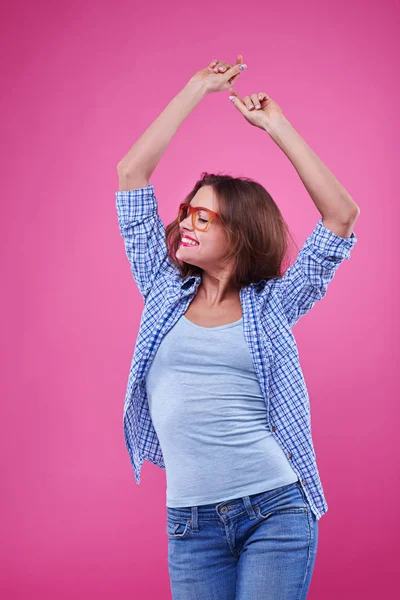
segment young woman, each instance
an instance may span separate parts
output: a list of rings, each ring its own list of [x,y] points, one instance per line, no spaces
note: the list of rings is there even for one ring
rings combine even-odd
[[[245,600],[263,598],[298,600],[306,598],[314,566],[318,540],[318,521],[328,508],[319,476],[312,440],[309,399],[292,330],[296,322],[324,297],[336,270],[357,241],[353,227],[360,211],[353,199],[290,124],[279,107],[266,93],[252,94],[241,99],[231,86],[245,66],[241,55],[234,66],[218,60],[196,73],[149,127],[118,165],[120,184],[116,197],[119,226],[132,272],[145,304],[128,380],[124,410],[124,438],[138,485],[144,459],[166,470],[168,563],[173,600]],[[288,228],[276,203],[262,185],[250,179],[205,173],[179,206],[177,219],[165,228],[158,214],[155,190],[149,179],[163,153],[181,123],[207,93],[229,90],[239,112],[253,125],[265,130],[292,162],[321,216],[293,263],[282,275],[281,266],[287,251]]]

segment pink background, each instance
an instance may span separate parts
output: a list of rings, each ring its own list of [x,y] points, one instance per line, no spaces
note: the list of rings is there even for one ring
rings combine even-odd
[[[3,188],[0,238],[3,258],[2,453],[0,592],[2,599],[170,598],[167,559],[165,472],[145,461],[140,487],[135,483],[123,437],[122,416],[125,388],[143,304],[131,275],[118,229],[115,202],[118,161],[192,76],[214,58],[234,62],[241,52],[248,67],[234,86],[241,95],[265,91],[279,103],[290,122],[348,190],[362,211],[354,229],[358,239],[350,261],[343,262],[326,296],[294,329],[311,401],[313,437],[329,511],[319,522],[319,545],[309,599],[393,598],[398,581],[399,537],[398,414],[399,255],[398,232],[399,215],[398,182],[399,96],[396,72],[398,5],[394,2],[360,2],[288,2],[259,5],[200,3],[69,2],[65,4],[13,2],[1,10],[2,82],[1,107]],[[320,216],[290,161],[264,132],[249,125],[228,99],[228,91],[207,96],[180,127],[150,181],[155,187],[164,224],[174,219],[178,204],[204,170],[254,177],[264,185],[279,205],[300,247]]]

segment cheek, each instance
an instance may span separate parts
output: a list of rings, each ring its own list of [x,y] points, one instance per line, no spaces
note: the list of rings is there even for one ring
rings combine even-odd
[[[203,236],[198,240],[201,242],[206,242],[210,246],[221,249],[222,248],[226,248],[227,242],[227,238],[225,234],[221,231],[212,231],[209,236]]]
[[[221,254],[225,254],[227,251],[228,245],[228,241],[227,236],[221,233],[220,235],[216,236],[215,240],[214,241],[215,248],[218,249],[218,253]]]

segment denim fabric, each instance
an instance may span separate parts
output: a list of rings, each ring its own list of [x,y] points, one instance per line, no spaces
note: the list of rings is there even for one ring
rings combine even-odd
[[[318,521],[308,505],[301,484],[296,482],[272,490],[215,504],[177,508],[167,508],[168,567],[173,600],[304,600],[307,596],[315,563],[318,541]]]

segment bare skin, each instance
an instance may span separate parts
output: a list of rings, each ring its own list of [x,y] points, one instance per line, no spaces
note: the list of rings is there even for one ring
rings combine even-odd
[[[193,247],[179,246],[176,256],[180,259],[202,268],[202,281],[185,314],[187,318],[196,324],[205,327],[213,327],[228,324],[239,320],[242,316],[242,311],[239,290],[231,285],[229,281],[233,267],[225,262],[225,258],[227,243],[226,233],[222,225],[216,221],[212,221],[207,232],[199,231],[193,227],[191,215],[180,223],[180,224],[181,235],[188,235],[197,241],[200,245]],[[218,212],[218,204],[216,196],[211,186],[205,186],[200,189],[192,200],[190,205],[203,207]]]
[[[216,308],[210,309],[202,291],[200,286],[197,293],[185,313],[186,318],[198,325],[204,327],[214,327],[229,324],[239,320],[242,316],[242,310],[239,293],[233,294]]]
[[[139,189],[148,185],[149,179],[169,143],[181,124],[206,95],[219,91],[228,90],[236,108],[250,124],[265,130],[289,159],[295,168],[323,219],[323,224],[341,237],[349,237],[359,213],[359,208],[344,188],[294,129],[277,103],[264,92],[245,96],[241,99],[232,86],[238,77],[246,70],[242,55],[238,55],[235,65],[214,60],[205,68],[194,74],[184,88],[179,92],[135,143],[118,165],[120,190]],[[195,246],[179,246],[177,257],[202,269],[202,282],[186,313],[193,322],[206,327],[225,325],[242,317],[239,291],[229,284],[233,269],[224,259],[227,241],[224,229],[214,220],[207,232],[195,229],[189,218],[181,223],[181,235],[188,235],[200,244]],[[204,185],[191,201],[192,205],[202,206],[218,212],[218,203],[212,188]]]

